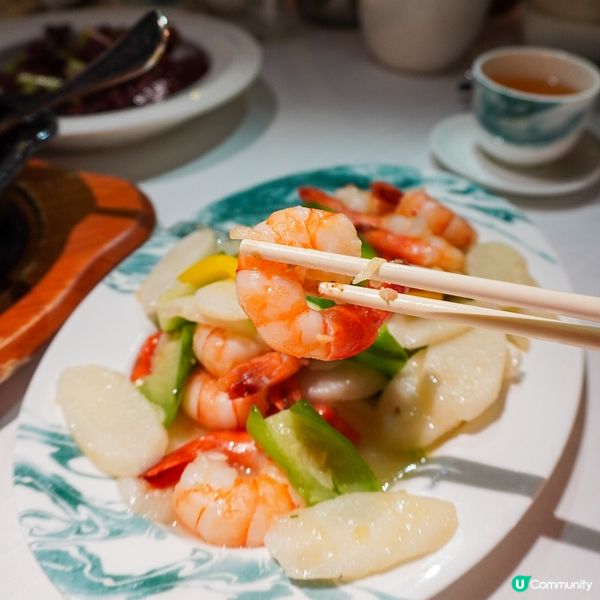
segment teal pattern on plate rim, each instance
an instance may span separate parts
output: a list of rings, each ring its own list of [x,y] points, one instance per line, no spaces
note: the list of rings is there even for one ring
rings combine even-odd
[[[550,262],[554,261],[553,257],[541,250],[532,247],[515,235],[511,226],[518,222],[529,222],[527,216],[503,199],[491,194],[479,186],[465,179],[443,172],[422,170],[404,166],[380,164],[345,165],[296,173],[266,182],[228,196],[200,210],[191,220],[179,223],[169,228],[159,227],[146,243],[105,278],[104,283],[116,291],[133,293],[167,249],[197,227],[203,225],[226,232],[235,224],[253,225],[264,219],[275,210],[301,203],[296,193],[300,185],[315,186],[330,191],[351,183],[361,187],[367,187],[371,181],[381,180],[386,181],[402,189],[424,187],[458,212],[465,214],[475,225],[491,228],[512,243],[537,254]]]
[[[16,458],[13,475],[16,495],[25,499],[35,496],[37,500],[23,503],[35,506],[20,511],[19,518],[35,557],[53,583],[69,598],[103,597],[135,599],[163,593],[178,587],[189,588],[195,593],[220,594],[227,598],[262,599],[300,597],[312,599],[347,600],[359,589],[364,600],[385,600],[398,597],[358,585],[351,590],[345,585],[329,582],[314,584],[292,583],[275,562],[262,550],[228,550],[207,546],[198,541],[191,545],[178,534],[128,511],[123,503],[100,498],[86,490],[96,490],[98,485],[113,487],[114,481],[91,470],[87,473],[80,466],[87,463],[65,428],[42,422],[32,414],[24,413],[18,432],[18,439],[21,449],[27,446],[32,452],[42,457],[41,463]],[[146,565],[137,572],[123,572],[111,556],[116,544],[121,544],[132,553],[140,543],[146,548],[156,546],[155,565]],[[169,561],[164,561],[161,555],[168,545]],[[85,495],[81,490],[82,479],[88,479]]]
[[[191,597],[212,597],[252,599],[289,598],[340,599],[357,598],[387,600],[399,596],[357,582],[350,586],[333,582],[302,583],[290,581],[264,549],[223,549],[211,547],[196,541],[192,544],[182,536],[129,512],[116,493],[114,481],[95,470],[75,445],[64,425],[50,423],[24,408],[20,419],[14,463],[14,483],[20,521],[35,557],[53,583],[69,598],[105,597],[136,599],[173,591],[189,590]],[[299,203],[295,192],[299,185],[313,185],[329,190],[351,183],[365,188],[372,180],[384,180],[404,189],[424,186],[433,194],[473,221],[478,228],[486,229],[521,246],[527,252],[551,263],[555,259],[543,250],[521,240],[518,231],[519,226],[530,227],[526,217],[504,200],[461,178],[443,173],[390,165],[357,165],[314,170],[282,177],[231,195],[200,210],[192,219],[169,228],[159,228],[149,241],[107,277],[103,284],[120,293],[133,293],[139,283],[173,243],[201,224],[225,231],[234,223],[251,225],[263,219],[274,210]],[[137,563],[134,556],[141,543],[153,559]],[[126,558],[124,567],[118,556]]]

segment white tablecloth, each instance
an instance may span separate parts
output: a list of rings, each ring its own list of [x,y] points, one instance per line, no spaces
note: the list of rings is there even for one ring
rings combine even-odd
[[[159,220],[168,226],[194,212],[200,202],[216,199],[244,187],[297,170],[344,163],[387,162],[426,167],[435,166],[428,148],[428,133],[440,119],[466,109],[457,88],[460,72],[433,76],[407,76],[381,68],[369,58],[357,32],[308,29],[267,44],[264,68],[260,78],[243,97],[158,139],[127,148],[49,156],[60,164],[108,172],[138,181],[156,206]],[[554,593],[553,598],[600,597],[600,498],[598,482],[600,471],[600,353],[587,353],[587,370],[579,417],[560,464],[519,526],[488,556],[439,596],[445,599],[480,598],[514,598],[510,583],[513,574],[528,574],[539,579],[592,580],[592,593]],[[60,596],[30,554],[18,525],[12,494],[12,455],[19,405],[42,351],[0,389],[0,597],[8,599],[52,599]],[[600,296],[600,191],[599,186],[568,198],[526,200],[509,198],[524,210],[555,247],[576,291]]]

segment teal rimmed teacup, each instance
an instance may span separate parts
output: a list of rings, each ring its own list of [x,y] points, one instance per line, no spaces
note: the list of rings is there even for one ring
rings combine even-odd
[[[600,72],[594,64],[574,54],[550,48],[516,46],[495,49],[484,53],[477,58],[473,65],[474,91],[474,113],[479,126],[479,145],[485,152],[502,161],[525,166],[546,163],[557,159],[569,152],[581,136],[600,90]]]

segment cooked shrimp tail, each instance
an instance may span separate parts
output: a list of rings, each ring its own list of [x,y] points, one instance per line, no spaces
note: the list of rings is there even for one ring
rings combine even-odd
[[[443,238],[450,243],[460,249],[466,249],[475,241],[476,235],[475,230],[461,217],[457,215],[421,189],[422,190],[412,190],[404,195],[398,205],[396,212],[401,215],[424,218],[432,233]]]
[[[299,187],[298,193],[303,202],[309,205],[313,204],[319,207],[346,215],[356,228],[377,226],[379,221],[375,215],[371,215],[361,211],[353,210],[346,205],[343,201],[315,187]]]
[[[370,188],[372,195],[376,197],[382,204],[386,206],[388,210],[393,211],[399,204],[404,194],[402,190],[384,181],[375,181],[370,184]]]
[[[264,416],[269,409],[268,393],[269,388],[283,381],[298,371],[304,362],[295,357],[272,351],[240,364],[222,378],[216,378],[201,367],[197,368],[188,380],[184,393],[182,406],[185,413],[201,425],[210,429],[244,429],[251,407],[256,406]]]
[[[218,450],[227,454],[231,460],[235,460],[242,464],[249,461],[247,457],[256,452],[256,444],[246,431],[213,431],[205,434],[183,445],[164,456],[164,458],[140,476],[156,488],[163,488],[175,485],[179,480],[182,473],[186,466],[195,459],[199,452],[210,450]]]
[[[409,236],[398,235],[389,231],[381,229],[372,229],[363,233],[365,240],[374,247],[379,255],[390,260],[400,258],[410,263],[425,267],[438,267],[451,271],[462,271],[464,263],[464,253],[442,238],[435,236],[431,236],[427,239],[423,239]]]
[[[262,355],[247,362],[239,365],[219,380],[219,384],[228,394],[232,398],[250,395],[275,385],[287,379],[296,373],[303,364],[303,361],[293,356],[274,351]]]

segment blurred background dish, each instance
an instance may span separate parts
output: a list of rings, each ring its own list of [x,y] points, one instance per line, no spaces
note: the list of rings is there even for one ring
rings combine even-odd
[[[157,103],[86,115],[62,116],[59,120],[59,132],[52,144],[56,148],[96,148],[128,143],[149,137],[217,107],[241,93],[256,77],[262,61],[261,50],[251,36],[234,25],[202,15],[174,9],[165,10],[170,22],[187,41],[204,49],[208,56],[209,68],[207,73],[180,91]],[[0,37],[4,50],[0,55],[5,60],[14,60],[16,47],[42,35],[45,26],[52,24],[70,25],[75,30],[104,25],[112,27],[128,27],[143,14],[144,9],[124,8],[115,6],[77,11],[54,11],[50,13],[0,21]]]
[[[549,46],[573,52],[594,61],[600,61],[600,1],[596,0],[589,2],[578,0],[566,2],[536,0],[526,4],[524,9],[522,27],[524,40],[527,44]]]
[[[14,103],[19,105],[20,118],[39,109],[40,102],[45,106],[55,106],[55,112],[61,115],[81,115],[146,105],[161,101],[197,82],[206,74],[210,67],[209,56],[203,48],[184,39],[160,11],[149,11],[131,28],[102,25],[86,27],[78,31],[71,23],[50,23],[39,35],[20,46],[0,70],[0,90],[2,99],[12,97]],[[0,130],[7,126],[2,120]]]
[[[540,166],[518,168],[493,159],[478,148],[478,130],[475,118],[471,113],[460,113],[445,118],[435,126],[430,135],[429,144],[434,157],[446,168],[470,179],[492,190],[523,196],[544,198],[569,194],[589,187],[600,179],[600,143],[593,133],[586,132],[572,151],[561,160]]]
[[[359,0],[359,14],[362,32],[367,46],[376,59],[386,66],[405,71],[426,73],[439,71],[451,66],[463,56],[473,42],[483,23],[491,3],[490,0],[479,0],[475,2],[468,0]]]
[[[308,20],[318,24],[329,25],[337,27],[352,27],[358,25],[357,8],[357,0],[298,0],[298,9],[301,15]]]
[[[600,2],[597,0],[527,0],[527,3],[538,11],[550,16],[567,19],[565,20],[593,21],[600,22]]]

